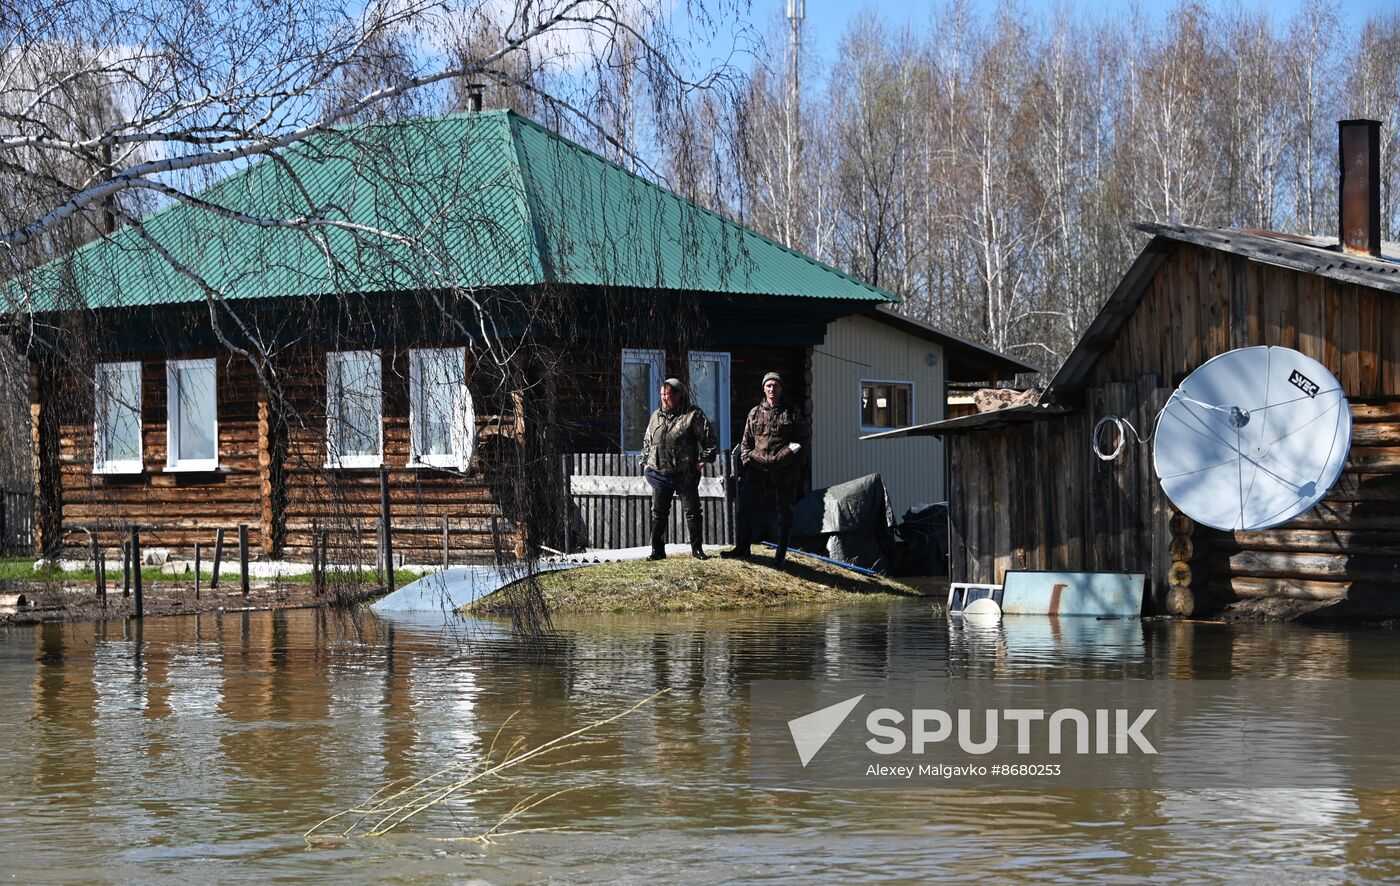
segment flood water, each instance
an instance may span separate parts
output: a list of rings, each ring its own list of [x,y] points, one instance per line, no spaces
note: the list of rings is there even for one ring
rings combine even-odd
[[[5,838],[4,873],[18,882],[191,882],[752,881],[788,877],[849,880],[934,877],[1063,880],[1220,879],[1344,882],[1400,877],[1400,791],[1366,791],[798,791],[750,787],[747,758],[747,685],[751,680],[972,675],[994,678],[1400,678],[1400,644],[1394,630],[1011,619],[996,633],[963,634],[916,600],[847,607],[724,614],[559,619],[560,646],[542,651],[493,624],[460,620],[403,621],[312,611],[238,614],[0,629],[0,834]],[[599,743],[565,752],[556,767],[524,770],[492,792],[431,809],[388,836],[306,846],[303,831],[397,779],[416,778],[485,754],[501,727],[534,745],[614,714],[663,687],[670,693],[599,733]],[[523,799],[571,788],[515,820],[515,828],[551,828],[485,844],[440,839],[480,834]]]

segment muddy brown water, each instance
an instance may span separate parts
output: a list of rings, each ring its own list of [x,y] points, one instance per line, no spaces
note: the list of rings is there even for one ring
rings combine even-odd
[[[559,619],[560,644],[543,651],[492,623],[439,618],[389,620],[316,611],[256,612],[0,628],[0,834],[5,839],[3,873],[17,882],[749,882],[774,879],[1204,880],[1356,881],[1400,878],[1400,792],[982,791],[786,791],[751,787],[747,769],[747,684],[765,678],[961,675],[1026,678],[1400,677],[1400,642],[1392,629],[1323,630],[1293,626],[1025,620],[993,635],[964,635],[917,600],[839,607],[714,614]],[[603,718],[665,686],[672,691],[548,769],[530,770],[496,793],[431,810],[391,836],[306,847],[301,832],[395,779],[417,777],[484,754],[501,726],[536,743]],[[439,839],[484,831],[520,800],[566,787],[573,789],[519,818],[518,827],[554,828],[485,845]]]

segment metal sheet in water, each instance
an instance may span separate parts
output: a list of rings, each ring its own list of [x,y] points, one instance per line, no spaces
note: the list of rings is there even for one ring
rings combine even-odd
[[[455,567],[428,575],[405,586],[371,605],[371,609],[377,612],[408,611],[453,611],[464,605],[471,603],[524,577],[526,573],[524,569],[514,565],[506,566],[483,565]],[[580,567],[587,564],[571,562],[539,562],[537,571],[553,571]]]
[[[1045,615],[1111,617],[1137,617],[1141,612],[1145,573],[1008,571],[1004,580],[1002,611],[1008,615]]]

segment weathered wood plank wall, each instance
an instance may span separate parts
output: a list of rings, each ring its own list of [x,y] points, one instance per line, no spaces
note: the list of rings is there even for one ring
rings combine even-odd
[[[1100,462],[1092,453],[1089,434],[1100,416],[1124,415],[1146,436],[1172,388],[1203,362],[1231,348],[1265,345],[1291,346],[1320,361],[1338,378],[1352,404],[1354,443],[1343,476],[1318,506],[1282,527],[1264,532],[1226,533],[1197,526],[1192,534],[1191,587],[1206,604],[1267,595],[1328,598],[1359,590],[1378,592],[1400,581],[1400,544],[1391,537],[1400,526],[1400,312],[1389,293],[1268,265],[1216,250],[1181,244],[1160,266],[1141,302],[1095,363],[1075,412],[1029,425],[947,436],[952,478],[950,497],[951,578],[956,581],[999,582],[1008,568],[1142,571],[1150,574],[1152,604],[1160,611],[1167,587],[1170,506],[1151,468],[1151,446],[1130,441],[1117,462]]]

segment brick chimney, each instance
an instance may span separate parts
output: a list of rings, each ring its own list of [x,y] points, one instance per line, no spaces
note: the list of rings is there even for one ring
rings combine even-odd
[[[1339,232],[1340,248],[1344,253],[1381,257],[1380,172],[1380,121],[1358,119],[1339,121]]]

